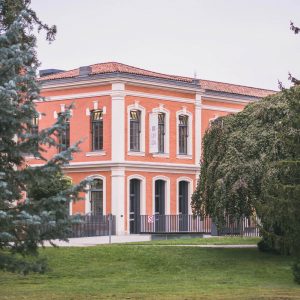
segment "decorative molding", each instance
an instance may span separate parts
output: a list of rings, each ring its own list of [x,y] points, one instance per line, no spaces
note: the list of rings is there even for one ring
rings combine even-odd
[[[53,101],[72,100],[84,98],[91,98],[95,97],[119,95],[120,97],[130,96],[160,100],[185,103],[194,103],[198,101],[196,100],[187,98],[171,96],[167,96],[158,94],[147,93],[127,90],[120,90],[114,89],[116,90],[109,90],[97,92],[82,93],[66,95],[54,96],[45,97],[46,101]],[[214,97],[204,94],[206,93],[200,93],[202,94],[197,93],[196,96],[198,95],[205,99],[220,102],[239,104],[245,105],[253,101],[247,99],[237,98],[239,99],[234,98],[219,96],[221,97],[215,96]],[[119,88],[122,84],[118,84],[115,88]]]
[[[148,168],[154,168],[160,170],[172,170],[176,169],[182,171],[199,171],[199,164],[184,164],[157,162],[130,161],[124,162],[100,161],[92,161],[90,162],[71,162],[63,167],[66,170],[85,167],[86,168],[113,168],[117,167],[124,168],[133,168],[137,169],[141,168],[146,170]],[[32,167],[37,167],[45,164],[31,164]]]
[[[179,159],[193,159],[192,155],[185,155],[177,154],[176,158]]]
[[[104,151],[94,151],[92,152],[86,152],[86,154],[84,154],[88,157],[101,156],[107,155],[106,154],[106,152]]]
[[[133,151],[129,151],[128,150],[127,155],[132,156],[145,156],[145,152],[137,152]]]
[[[93,102],[93,109],[96,110],[98,109],[98,102],[99,101],[95,100]]]
[[[153,153],[152,156],[158,158],[169,158],[169,153]]]

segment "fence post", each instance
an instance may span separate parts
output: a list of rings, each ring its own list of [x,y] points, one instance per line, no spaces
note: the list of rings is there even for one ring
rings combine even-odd
[[[111,232],[112,230],[111,231],[112,227],[111,229],[112,223],[111,225],[112,221],[112,214],[109,214],[108,216],[109,230],[109,244],[111,244]]]
[[[240,224],[240,229],[239,227],[240,231],[240,236],[242,236],[243,238],[244,234],[244,217],[243,215],[240,219],[239,226]]]

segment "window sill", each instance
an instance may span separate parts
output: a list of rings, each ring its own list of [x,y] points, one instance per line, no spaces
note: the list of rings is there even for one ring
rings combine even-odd
[[[164,158],[169,158],[169,153],[153,153],[152,155],[153,157]]]
[[[128,151],[127,155],[128,154],[130,156],[145,156],[145,152],[140,152]]]
[[[181,159],[192,159],[193,158],[192,155],[178,154],[177,154],[176,158]]]
[[[106,152],[104,151],[95,151],[93,152],[86,152],[86,156],[90,157],[91,156],[102,156],[106,155]]]

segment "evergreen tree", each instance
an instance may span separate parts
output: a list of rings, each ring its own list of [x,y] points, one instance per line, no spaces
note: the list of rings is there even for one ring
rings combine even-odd
[[[36,79],[37,68],[39,64],[36,53],[36,39],[33,33],[34,29],[45,30],[47,41],[53,41],[56,31],[55,26],[50,27],[39,20],[35,13],[30,7],[30,0],[0,0],[0,268],[5,270],[18,271],[25,273],[31,271],[44,272],[46,264],[38,259],[38,247],[46,240],[57,238],[66,239],[68,228],[68,202],[76,199],[83,185],[74,186],[63,181],[62,166],[72,160],[72,153],[77,150],[77,144],[58,154],[49,160],[45,159],[42,154],[44,149],[48,147],[57,147],[57,137],[65,128],[65,121],[70,115],[69,110],[59,116],[53,127],[37,132],[33,130],[33,121],[38,115],[35,106],[35,101],[42,101]],[[24,157],[27,153],[39,158],[44,162],[43,166],[33,168],[27,167]],[[54,183],[53,189],[49,184]]]

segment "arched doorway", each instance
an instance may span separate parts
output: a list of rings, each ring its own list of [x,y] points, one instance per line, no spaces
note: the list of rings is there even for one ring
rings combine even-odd
[[[166,188],[166,182],[163,180],[156,180],[155,183],[155,189],[154,193],[155,199],[155,227],[157,232],[164,232],[165,230],[165,208]]]
[[[179,204],[178,202],[179,222],[179,227],[180,231],[188,231],[188,222],[189,218],[188,216],[189,196],[189,182],[187,181],[179,181],[178,192],[178,198]]]
[[[141,181],[138,179],[132,179],[130,180],[129,189],[129,211],[130,217],[129,215],[129,220],[130,226],[129,224],[131,234],[136,234],[140,232],[140,213],[141,185]]]

